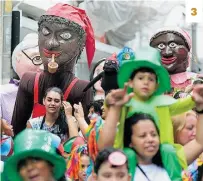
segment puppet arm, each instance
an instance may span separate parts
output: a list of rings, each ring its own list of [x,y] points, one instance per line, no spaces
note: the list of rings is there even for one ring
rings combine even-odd
[[[117,125],[118,121],[119,123],[120,116],[120,112],[122,107],[118,106],[110,106],[108,112],[107,116],[105,120],[105,122],[101,130],[98,141],[98,149],[101,150],[102,150],[107,147],[113,147],[115,138],[116,137]]]
[[[93,101],[93,89],[91,88],[89,89],[85,92],[81,101],[82,106],[83,108],[85,120],[86,120],[89,125],[89,120],[88,116],[89,112],[88,107],[89,103]]]
[[[34,74],[30,72],[26,72],[21,79],[17,95],[12,118],[12,124],[14,132],[15,136],[16,135],[24,129],[26,128],[26,124],[30,117],[32,112],[33,106],[33,101],[34,103],[33,96],[34,98],[33,93],[34,86],[35,72]]]

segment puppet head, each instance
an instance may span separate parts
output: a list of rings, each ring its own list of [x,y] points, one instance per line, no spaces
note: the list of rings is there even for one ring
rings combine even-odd
[[[190,58],[189,57],[189,53],[191,50],[191,40],[189,34],[180,28],[167,27],[159,30],[151,37],[150,42],[150,46],[151,46],[160,50],[161,52],[162,59],[161,59],[163,66],[167,69],[170,74],[174,74],[178,73],[185,72],[187,68],[189,65]]]
[[[20,79],[22,79],[21,78],[25,72],[29,71],[33,71],[36,72],[41,71],[40,68],[41,70],[42,61],[39,54],[38,39],[38,35],[34,33],[32,33],[27,35],[26,35],[22,41],[22,42],[19,43],[14,50],[12,56],[12,65],[15,72],[16,72]]]
[[[82,52],[84,47],[86,47],[86,51],[88,63],[89,68],[90,66],[94,55],[95,49],[95,41],[94,36],[93,29],[89,20],[84,10],[65,4],[59,3],[47,10],[46,15],[41,16],[38,24],[39,26],[39,48],[42,59],[44,66],[45,71],[48,70],[48,64],[51,60],[52,55],[53,53],[55,57],[55,61],[59,66],[57,71],[70,71],[72,72],[75,65]]]

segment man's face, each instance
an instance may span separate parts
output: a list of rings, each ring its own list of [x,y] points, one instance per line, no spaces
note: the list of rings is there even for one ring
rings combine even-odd
[[[163,34],[154,39],[149,45],[160,50],[161,52],[162,59],[161,59],[163,66],[167,69],[170,74],[174,74],[178,73],[185,72],[188,66],[188,53],[189,51],[183,39],[179,36],[173,33],[165,33],[167,34]]]
[[[128,172],[127,165],[125,164],[121,166],[117,166],[115,167],[111,165],[108,161],[107,161],[103,163],[100,168],[96,177],[96,180],[99,181],[130,181],[131,177]]]
[[[72,70],[76,62],[76,58],[77,58],[80,52],[78,42],[79,44],[79,38],[78,34],[71,29],[68,25],[61,23],[54,23],[56,22],[51,23],[47,22],[43,22],[40,27],[39,34],[39,49],[45,69],[46,71],[48,63],[51,61],[52,54],[55,54],[55,60],[57,64],[58,62],[59,68],[59,72],[62,67],[68,70]]]

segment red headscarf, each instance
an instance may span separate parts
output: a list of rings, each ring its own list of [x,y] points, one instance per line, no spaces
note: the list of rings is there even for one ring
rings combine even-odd
[[[86,51],[88,63],[89,68],[90,66],[94,56],[95,48],[95,41],[93,29],[89,19],[84,10],[72,6],[67,4],[57,3],[59,4],[57,4],[49,9],[48,10],[46,14],[48,15],[52,15],[64,18],[74,22],[78,24],[83,28],[86,33]]]

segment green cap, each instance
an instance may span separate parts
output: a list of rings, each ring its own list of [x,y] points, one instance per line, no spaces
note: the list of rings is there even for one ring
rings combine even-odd
[[[156,74],[159,86],[158,87],[154,94],[155,95],[159,95],[165,92],[170,91],[171,88],[170,83],[170,77],[167,71],[161,64],[161,57],[160,53],[157,49],[150,47],[146,47],[148,48],[143,48],[141,49],[136,51],[136,57],[130,60],[125,60],[121,66],[118,73],[118,84],[120,88],[123,88],[125,83],[129,81],[130,77],[135,70],[142,68],[149,68],[153,70],[154,70],[155,74]],[[129,88],[128,92],[133,92],[133,88]]]
[[[17,168],[19,161],[20,161],[29,157],[34,157],[41,158],[49,162],[54,166],[53,173],[54,178],[57,179],[61,178],[64,174],[66,169],[66,165],[65,161],[62,156],[58,155],[56,151],[56,147],[53,146],[54,138],[52,133],[42,130],[38,130],[26,129],[17,135],[14,141],[14,155],[8,158],[5,164],[4,171],[9,180],[17,181],[21,181],[23,180],[21,177]]]

